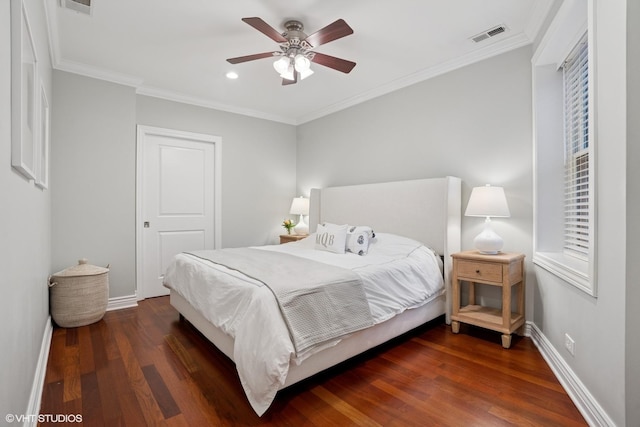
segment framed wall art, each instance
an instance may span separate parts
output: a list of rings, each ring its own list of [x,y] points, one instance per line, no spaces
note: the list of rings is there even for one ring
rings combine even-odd
[[[39,100],[40,112],[39,116],[40,128],[38,142],[36,145],[37,149],[36,158],[36,173],[35,184],[42,189],[46,189],[48,186],[49,162],[50,120],[50,108],[44,85],[41,81],[40,90],[40,96]]]
[[[39,122],[39,110],[38,106],[39,96],[38,86],[37,57],[34,38],[30,27],[24,0],[11,0],[11,75],[11,99],[12,111],[11,152],[12,166],[27,178],[36,179],[38,141],[40,129]]]

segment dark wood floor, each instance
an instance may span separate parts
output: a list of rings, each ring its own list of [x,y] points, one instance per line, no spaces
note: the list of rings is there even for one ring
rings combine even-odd
[[[440,320],[279,393],[270,409],[261,417],[257,417],[246,400],[232,362],[218,351],[170,306],[166,297],[143,300],[137,308],[108,312],[101,322],[79,328],[54,330],[41,407],[42,414],[80,414],[85,426],[135,426],[156,425],[179,426],[233,426],[237,425],[332,426],[360,425],[369,426],[585,426],[585,422],[529,338],[514,337],[511,350],[500,346],[500,335],[468,327],[456,335]]]

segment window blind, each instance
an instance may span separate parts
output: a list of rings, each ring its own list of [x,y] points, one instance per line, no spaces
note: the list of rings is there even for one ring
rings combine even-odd
[[[590,230],[589,219],[589,152],[588,64],[588,51],[586,39],[578,44],[563,65],[565,112],[565,148],[564,217],[564,252],[586,260],[589,253],[589,234]]]

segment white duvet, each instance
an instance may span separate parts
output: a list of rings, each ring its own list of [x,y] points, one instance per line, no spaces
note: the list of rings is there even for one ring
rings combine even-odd
[[[188,254],[178,254],[167,270],[164,280],[165,285],[182,296],[211,323],[234,338],[233,356],[241,382],[250,403],[259,416],[268,409],[278,390],[284,384],[291,363],[299,364],[312,354],[339,343],[340,339],[315,347],[304,353],[296,355],[286,326],[274,296],[267,286],[238,272]],[[314,235],[297,242],[280,245],[257,247],[259,249],[286,253],[352,270],[361,277],[374,322],[381,323],[406,310],[423,305],[442,293],[444,288],[440,257],[417,241],[391,234],[377,233],[367,255],[361,256],[352,253],[338,254],[315,249]]]

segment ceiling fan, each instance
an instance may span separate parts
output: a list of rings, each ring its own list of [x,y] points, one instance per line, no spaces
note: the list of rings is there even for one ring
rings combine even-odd
[[[314,73],[309,66],[313,62],[348,74],[357,63],[313,51],[319,46],[349,35],[353,33],[353,29],[343,20],[339,19],[314,33],[307,36],[303,31],[304,27],[301,22],[294,20],[287,21],[284,25],[286,31],[281,34],[259,17],[248,17],[241,20],[280,44],[280,50],[226,59],[229,63],[236,64],[271,57],[280,57],[274,63],[274,67],[283,79],[281,84],[285,85],[294,84]]]

